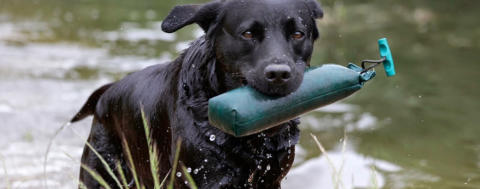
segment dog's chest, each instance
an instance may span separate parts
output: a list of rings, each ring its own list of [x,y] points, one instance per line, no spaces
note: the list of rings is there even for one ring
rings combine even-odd
[[[172,127],[173,141],[176,141],[179,137],[183,140],[181,151],[180,160],[191,172],[192,176],[201,188],[251,188],[271,188],[264,184],[275,183],[286,175],[294,159],[294,145],[298,142],[299,132],[297,126],[299,122],[296,120],[289,121],[273,128],[254,135],[243,137],[235,137],[227,134],[209,124],[207,114],[208,98],[198,98],[203,95],[195,94],[197,95],[185,96],[180,101],[173,117]]]
[[[181,161],[191,170],[196,181],[200,181],[200,185],[207,186],[213,182],[227,184],[233,186],[246,186],[250,186],[254,183],[272,183],[278,179],[285,176],[289,169],[294,159],[294,146],[298,141],[299,130],[297,128],[297,122],[293,121],[285,123],[272,130],[263,132],[255,135],[239,138],[226,134],[210,125],[207,120],[191,120],[187,121],[184,119],[182,127],[187,127],[179,130],[184,131],[180,134],[185,142],[182,146],[181,157]]]

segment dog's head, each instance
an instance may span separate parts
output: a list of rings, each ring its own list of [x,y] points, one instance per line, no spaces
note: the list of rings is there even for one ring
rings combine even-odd
[[[313,49],[313,44],[318,35],[315,19],[323,17],[323,13],[318,3],[314,0],[228,0],[212,2],[202,5],[184,5],[175,7],[163,22],[162,29],[166,32],[173,32],[188,24],[197,23],[206,33],[207,39],[213,40],[215,55],[219,63],[218,67],[226,74],[222,75],[229,81],[228,88],[233,88],[243,85],[248,85],[265,94],[275,96],[283,96],[295,91],[301,84],[304,71],[308,67]]]

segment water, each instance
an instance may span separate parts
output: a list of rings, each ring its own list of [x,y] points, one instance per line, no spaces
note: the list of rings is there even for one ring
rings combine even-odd
[[[368,1],[354,0],[350,1],[328,0],[322,2],[326,15],[319,23],[321,37],[316,44],[312,64],[333,63],[343,64],[378,57],[377,38],[388,37],[396,64],[398,76],[386,78],[379,67],[377,76],[360,91],[346,100],[302,116],[302,138],[296,149],[295,163],[284,184],[284,188],[306,188],[333,187],[332,166],[338,169],[343,166],[343,172],[338,176],[346,188],[371,186],[374,179],[381,188],[477,188],[480,184],[480,128],[476,122],[480,110],[478,77],[480,73],[479,55],[480,45],[479,2],[468,0],[432,0],[414,1],[376,0]],[[96,1],[26,0],[22,1],[0,0],[0,134],[0,188],[4,188],[7,178],[14,188],[40,188],[43,176],[42,164],[47,143],[57,128],[70,119],[94,89],[105,83],[119,79],[128,73],[153,64],[163,63],[173,58],[194,39],[203,33],[197,26],[189,26],[173,34],[162,33],[158,25],[175,4],[200,3],[192,0],[172,1],[140,1],[112,0]],[[48,160],[46,183],[53,188],[73,188],[84,140],[88,135],[90,119],[73,125],[62,132],[55,142]],[[317,136],[329,154],[330,162],[321,154],[309,133]],[[344,130],[347,138],[343,147]]]
[[[210,135],[209,140],[213,142],[215,139],[215,135],[211,134],[213,135]]]

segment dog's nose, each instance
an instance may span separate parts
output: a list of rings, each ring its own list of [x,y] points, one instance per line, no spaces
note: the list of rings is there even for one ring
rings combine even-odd
[[[282,64],[271,64],[267,66],[264,71],[265,76],[268,81],[274,83],[279,84],[283,83],[287,81],[291,78],[291,69],[288,65]]]

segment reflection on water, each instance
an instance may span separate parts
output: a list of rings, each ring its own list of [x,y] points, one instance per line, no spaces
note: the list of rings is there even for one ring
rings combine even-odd
[[[283,183],[285,188],[298,188],[307,189],[330,188],[381,188],[385,186],[386,179],[383,175],[391,173],[398,173],[402,169],[399,167],[389,162],[360,155],[351,149],[342,149],[342,147],[337,148],[328,153],[328,158],[324,156],[313,158],[299,165],[289,173],[287,178]]]
[[[284,183],[286,188],[328,188],[332,186],[331,166],[315,145],[308,133],[317,135],[337,167],[344,163],[342,178],[345,188],[363,188],[371,186],[373,177],[381,188],[474,188],[480,185],[480,128],[476,122],[480,110],[478,78],[480,67],[477,61],[480,48],[479,1],[463,0],[434,0],[412,1],[379,0],[365,1],[324,0],[325,18],[319,22],[321,36],[317,43],[312,63],[317,64],[335,62],[341,64],[379,56],[375,40],[382,37],[388,37],[397,65],[398,75],[387,79],[379,68],[377,78],[367,84],[363,89],[347,100],[315,111],[302,117],[302,133],[300,145],[297,149],[296,165]],[[3,178],[9,178],[15,188],[37,188],[42,177],[41,163],[46,143],[56,129],[73,115],[94,88],[120,78],[128,73],[153,64],[163,63],[173,58],[195,38],[203,34],[196,26],[190,26],[173,34],[166,34],[159,29],[161,20],[175,4],[203,2],[192,0],[168,1],[86,0],[82,1],[40,0],[0,0],[0,123],[0,133],[0,163],[7,167],[0,166],[0,188],[5,187]],[[57,138],[49,160],[47,185],[58,188],[72,188],[78,169],[78,162],[84,139],[89,131],[89,120],[73,125],[78,134],[67,129]],[[345,153],[340,148],[346,129],[349,140]],[[70,160],[63,152],[73,155],[74,160]]]

